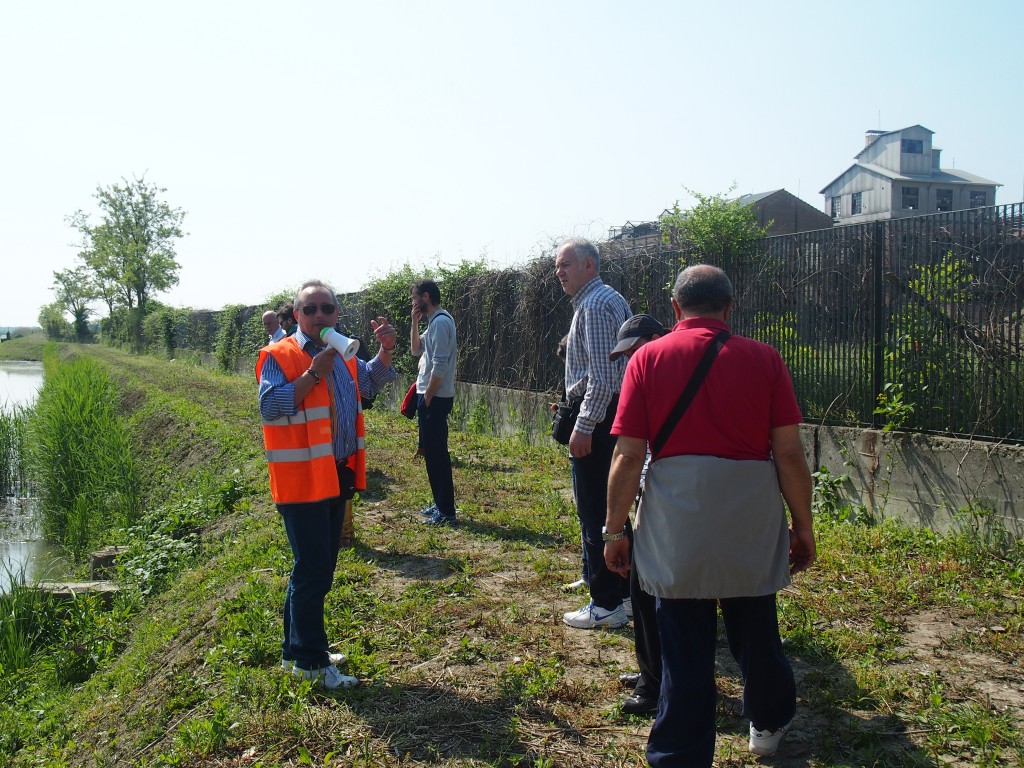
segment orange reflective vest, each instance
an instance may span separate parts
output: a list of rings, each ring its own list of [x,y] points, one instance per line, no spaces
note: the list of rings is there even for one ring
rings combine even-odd
[[[314,386],[300,404],[296,414],[262,422],[272,496],[275,502],[282,504],[313,502],[339,496],[340,490],[332,444],[331,419],[332,406],[330,389],[325,381]],[[292,336],[261,349],[255,368],[257,382],[261,377],[261,371],[267,356],[272,355],[289,382],[299,378],[309,367],[310,357]],[[355,422],[357,450],[346,462],[355,474],[355,489],[366,490],[365,426],[359,392],[357,363],[353,357],[346,365],[356,387],[356,407]]]

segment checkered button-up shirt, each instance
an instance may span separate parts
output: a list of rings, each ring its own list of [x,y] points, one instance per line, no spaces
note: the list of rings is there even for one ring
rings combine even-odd
[[[619,328],[632,314],[629,305],[619,293],[595,277],[581,288],[572,298],[574,313],[568,336],[566,355],[565,388],[567,400],[583,398],[576,426],[577,431],[589,435],[604,418],[606,410],[612,399],[620,390],[626,363],[625,356],[610,362],[608,357],[616,343]]]

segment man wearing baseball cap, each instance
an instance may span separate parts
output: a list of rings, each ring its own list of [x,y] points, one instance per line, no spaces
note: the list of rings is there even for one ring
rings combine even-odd
[[[634,626],[635,650],[639,672],[623,674],[620,679],[624,685],[632,686],[632,693],[623,700],[621,708],[622,713],[640,715],[653,713],[657,708],[661,685],[661,648],[656,619],[656,601],[654,597],[644,592],[640,586],[634,564],[629,577],[630,599]],[[608,358],[614,360],[621,356],[629,357],[646,343],[666,335],[669,331],[655,318],[647,313],[633,316],[623,323],[618,332],[616,344]],[[641,476],[641,489],[644,484]]]
[[[646,343],[654,339],[667,334],[668,330],[655,318],[648,314],[637,314],[625,321],[620,327],[617,337],[617,343],[609,355],[609,360],[613,361],[624,355],[630,355]]]

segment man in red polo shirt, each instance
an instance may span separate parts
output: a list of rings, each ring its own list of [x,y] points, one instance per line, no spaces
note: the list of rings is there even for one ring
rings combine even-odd
[[[760,756],[773,754],[795,715],[796,695],[792,670],[781,647],[776,610],[776,592],[790,583],[790,574],[807,569],[816,557],[811,515],[811,479],[798,430],[802,419],[788,371],[779,353],[767,344],[732,335],[725,342],[687,410],[662,449],[651,459],[636,520],[633,555],[643,591],[656,596],[663,665],[661,698],[647,746],[647,761],[656,768],[712,765],[715,749],[715,652],[719,604],[731,649],[744,677],[743,714],[751,719],[749,749]],[[677,322],[671,333],[640,348],[628,363],[612,433],[618,435],[609,481],[605,557],[610,569],[625,575],[631,566],[627,539],[620,537],[638,486],[648,444],[652,444],[707,348],[727,326],[733,303],[731,282],[720,268],[699,264],[681,271],[671,299]],[[788,504],[793,526],[788,525],[782,498]]]

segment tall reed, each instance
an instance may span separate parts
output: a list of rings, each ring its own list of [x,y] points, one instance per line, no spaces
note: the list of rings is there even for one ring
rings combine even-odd
[[[0,666],[5,678],[18,670],[25,668],[30,664],[32,652],[38,644],[40,625],[38,620],[42,601],[42,592],[25,586],[24,571],[12,572],[8,563],[0,563],[0,581],[5,586],[5,591],[0,592]]]
[[[16,404],[5,404],[0,407],[0,495],[17,495],[28,491],[28,485],[26,469],[28,465],[25,459],[25,440],[28,420],[32,410],[28,407]]]
[[[122,426],[117,414],[118,398],[116,388],[104,368],[91,358],[74,358],[63,362],[49,355],[44,362],[45,379],[30,421],[29,442],[33,476],[39,488],[44,533],[48,539],[61,544],[79,558],[90,546],[100,543],[106,530],[134,524],[140,512],[141,494],[127,430]]]

